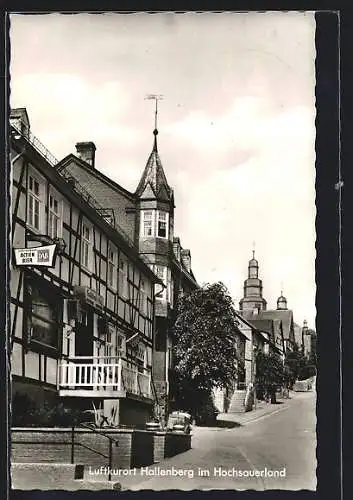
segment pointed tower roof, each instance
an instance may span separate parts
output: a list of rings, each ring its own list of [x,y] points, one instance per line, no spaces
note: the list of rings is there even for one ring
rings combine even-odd
[[[167,181],[157,147],[157,140],[158,130],[155,128],[153,132],[154,136],[154,142],[152,151],[148,159],[141,178],[135,193],[139,198],[155,198],[164,201],[171,201],[172,197],[172,190],[169,186]]]

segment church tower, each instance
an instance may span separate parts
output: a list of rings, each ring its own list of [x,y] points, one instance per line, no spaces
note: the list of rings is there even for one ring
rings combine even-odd
[[[287,305],[287,301],[286,297],[283,296],[283,291],[281,291],[281,295],[280,296],[277,300],[277,310],[286,310],[288,309]]]
[[[252,258],[249,262],[248,269],[248,278],[244,282],[244,296],[239,303],[239,307],[240,311],[252,310],[261,311],[265,311],[267,306],[267,302],[262,295],[262,280],[259,279],[259,267],[258,262],[255,258],[255,252],[253,249],[253,254]]]

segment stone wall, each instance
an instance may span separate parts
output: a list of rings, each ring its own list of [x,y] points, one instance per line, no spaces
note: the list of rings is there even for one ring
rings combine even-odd
[[[112,451],[112,467],[126,469],[150,465],[165,458],[174,456],[191,448],[191,435],[157,431],[151,431],[124,429],[105,429],[103,433],[118,441],[118,447],[113,442]],[[24,463],[71,463],[71,429],[67,428],[46,429],[14,428],[11,434],[11,462]],[[105,436],[82,429],[75,429],[74,463],[89,465],[97,467],[109,465],[109,441]]]

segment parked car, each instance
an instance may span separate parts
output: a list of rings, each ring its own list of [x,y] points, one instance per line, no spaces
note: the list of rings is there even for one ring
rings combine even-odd
[[[189,434],[191,430],[191,416],[189,413],[182,411],[173,411],[169,416],[167,427],[167,430],[177,432],[181,432]]]

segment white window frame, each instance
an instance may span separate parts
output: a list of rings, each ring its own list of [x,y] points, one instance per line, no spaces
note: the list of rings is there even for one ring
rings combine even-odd
[[[81,264],[84,268],[90,272],[92,272],[93,258],[93,226],[87,221],[83,219],[81,229]],[[85,228],[89,231],[89,239],[84,234]],[[87,262],[86,259],[86,255],[87,253]]]
[[[145,210],[141,211],[141,236],[145,238],[152,237],[154,237],[155,233],[155,210],[153,209],[148,209],[150,210]],[[147,228],[145,224],[146,222],[150,223],[150,226],[151,234],[146,234],[146,228]],[[146,219],[146,214],[151,214],[151,216],[147,218]]]
[[[62,229],[63,207],[63,201],[61,197],[52,189],[49,190],[48,205],[48,235],[53,239],[62,237]],[[51,206],[51,198],[57,202],[57,213]],[[56,233],[54,233],[52,225],[52,221],[56,221]]]
[[[155,223],[156,229],[156,236],[159,238],[168,239],[169,237],[169,214],[167,211],[161,210],[157,210],[156,213],[156,225]],[[159,234],[159,224],[160,222],[165,223],[166,236],[163,236]]]
[[[169,239],[169,212],[162,210],[148,209],[141,211],[140,236],[143,238],[149,238],[156,237],[164,239]],[[166,235],[164,236],[159,234],[159,223],[165,223]],[[146,221],[150,230],[151,231],[147,231]],[[146,214],[150,214],[147,219]],[[145,234],[149,232],[152,234]]]
[[[119,296],[125,299],[126,301],[129,297],[128,282],[128,272],[127,268],[128,264],[127,260],[120,258],[119,261]]]
[[[116,290],[117,286],[117,264],[116,266],[117,260],[117,252],[115,248],[110,244],[108,245],[107,266],[107,284],[109,288]]]
[[[44,221],[42,216],[43,212],[43,203],[44,199],[45,191],[44,181],[38,176],[31,171],[29,171],[28,176],[27,199],[27,209],[26,220],[28,225],[33,229],[38,232],[42,231]],[[38,185],[38,193],[35,192],[35,189],[30,189],[31,180]],[[38,225],[36,225],[35,215],[36,211],[36,204],[38,211]],[[33,202],[32,211],[30,207]]]

